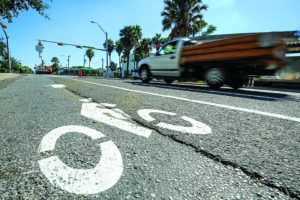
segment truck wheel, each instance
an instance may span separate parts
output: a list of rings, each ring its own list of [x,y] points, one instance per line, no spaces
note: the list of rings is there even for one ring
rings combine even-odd
[[[214,89],[218,89],[224,85],[225,78],[225,74],[223,70],[219,68],[210,68],[212,69],[208,69],[205,75],[205,80],[208,86]]]
[[[175,80],[170,79],[164,79],[164,81],[168,84],[174,83],[172,82]]]
[[[146,67],[142,67],[142,69],[140,71],[140,77],[142,82],[145,83],[149,83],[150,79],[150,73],[148,68]]]
[[[244,81],[243,77],[233,77],[232,80],[230,80],[228,84],[230,84],[228,85],[234,89],[237,89],[242,87],[244,85]]]

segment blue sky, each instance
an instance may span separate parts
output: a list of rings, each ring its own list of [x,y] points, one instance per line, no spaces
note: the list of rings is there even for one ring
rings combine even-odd
[[[90,20],[97,21],[108,33],[110,38],[116,41],[119,37],[119,30],[127,25],[133,25],[137,24],[141,26],[143,31],[143,37],[151,37],[158,33],[162,33],[161,17],[160,14],[163,9],[163,0],[59,0],[54,0],[50,3],[50,8],[47,12],[51,19],[47,20],[33,11],[24,12],[10,24],[7,24],[7,31],[10,37],[11,51],[12,56],[20,60],[25,65],[32,67],[41,62],[35,49],[37,39],[41,39],[88,45],[101,48],[105,38],[103,34],[95,24],[91,24]],[[210,24],[217,26],[217,32],[214,34],[253,32],[276,31],[288,31],[300,29],[300,0],[206,0],[202,1],[209,6],[208,10],[204,13],[204,19]],[[67,56],[71,54],[70,65],[83,65],[83,57],[85,53],[85,49],[78,49],[74,47],[61,47],[54,44],[44,44],[45,48],[43,54],[44,59],[47,65],[51,64],[50,60],[53,56],[57,56],[65,67],[67,63]],[[91,66],[98,69],[101,65],[101,59],[105,57],[105,53],[98,51],[92,61]],[[116,63],[118,59],[117,54],[114,51],[112,58]],[[162,34],[167,37],[168,32]],[[0,33],[4,38],[4,33]]]

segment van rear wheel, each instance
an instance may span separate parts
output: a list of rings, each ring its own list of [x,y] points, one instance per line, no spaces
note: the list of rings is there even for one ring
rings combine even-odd
[[[223,70],[219,68],[211,68],[207,70],[205,74],[205,80],[208,86],[214,89],[218,89],[224,85],[225,79],[225,74]]]

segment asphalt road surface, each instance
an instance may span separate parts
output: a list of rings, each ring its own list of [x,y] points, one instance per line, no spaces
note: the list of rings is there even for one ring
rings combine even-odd
[[[143,84],[139,81],[127,80],[37,75],[28,75],[0,82],[0,162],[0,199],[174,199],[300,199],[300,93],[268,90],[245,89],[236,91],[230,89],[212,90],[205,87],[180,85],[169,85],[159,82]]]

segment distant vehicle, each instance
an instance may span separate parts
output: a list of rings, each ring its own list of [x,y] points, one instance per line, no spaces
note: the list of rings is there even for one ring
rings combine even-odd
[[[220,40],[203,43],[199,43],[186,38],[178,39],[168,42],[157,52],[155,56],[146,58],[140,61],[138,65],[139,74],[142,82],[148,83],[153,78],[164,79],[166,83],[171,83],[175,80],[181,79],[190,81],[203,80],[212,88],[219,88],[225,84],[227,84],[236,89],[242,87],[249,77],[264,75],[273,75],[279,67],[284,66],[285,50],[284,45],[280,43],[280,39],[277,34],[258,34]]]
[[[38,66],[40,67],[36,67],[35,70],[36,70],[35,73],[38,74],[51,74],[52,72],[52,68],[50,65],[49,67],[45,66]]]
[[[136,80],[140,78],[138,70],[133,70],[131,74],[131,78],[135,79]]]

